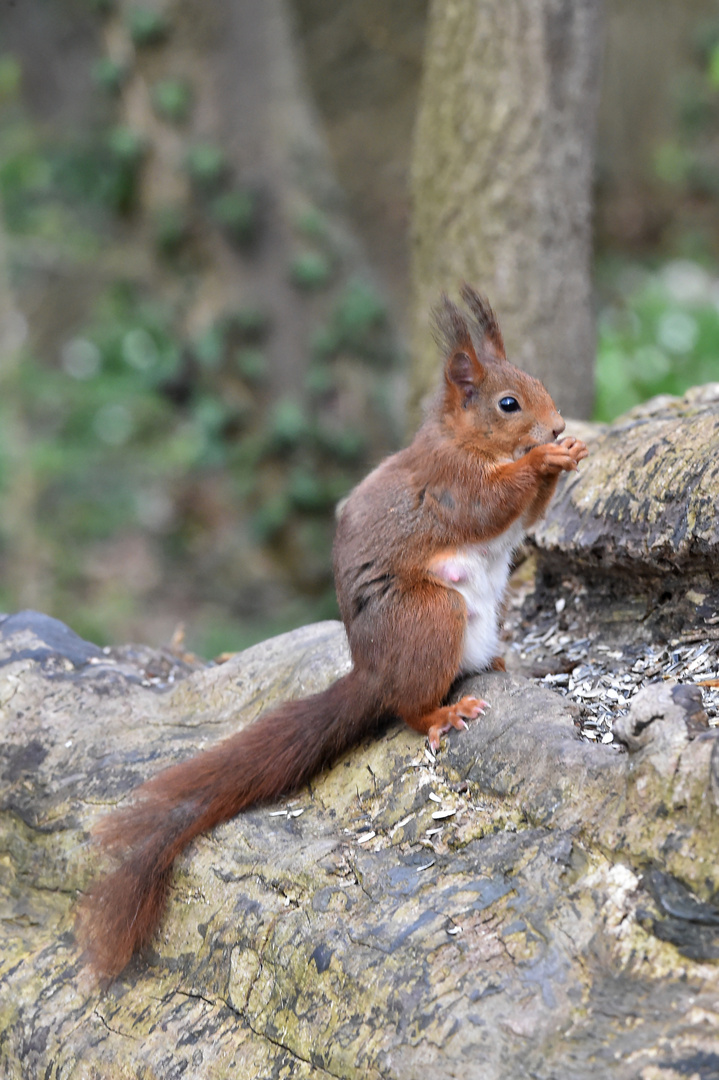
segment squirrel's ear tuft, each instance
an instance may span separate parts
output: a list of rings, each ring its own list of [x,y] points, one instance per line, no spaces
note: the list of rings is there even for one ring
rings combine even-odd
[[[497,319],[488,301],[471,286],[465,282],[462,286],[460,292],[462,299],[472,313],[472,329],[476,338],[478,351],[480,356],[487,352],[493,359],[502,360],[506,359],[504,343]]]
[[[446,357],[459,349],[467,350],[473,348],[468,324],[465,317],[458,307],[450,300],[446,294],[442,294],[439,303],[432,311],[432,326],[434,339]]]
[[[461,399],[465,404],[474,396],[485,374],[484,368],[478,358],[466,318],[459,309],[447,296],[443,294],[440,303],[432,312],[434,335],[438,344],[445,354],[446,358],[444,374],[447,386],[456,388],[460,393]]]

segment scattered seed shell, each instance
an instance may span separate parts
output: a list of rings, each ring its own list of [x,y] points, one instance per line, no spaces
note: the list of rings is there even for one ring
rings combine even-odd
[[[624,644],[623,648],[603,643],[594,643],[591,638],[572,638],[571,608],[568,604],[556,613],[562,615],[562,627],[553,615],[546,627],[535,627],[523,636],[515,631],[512,649],[536,671],[540,671],[546,661],[545,673],[535,680],[574,701],[580,710],[579,729],[584,738],[609,744],[614,743],[611,731],[615,718],[626,714],[636,693],[651,682],[667,678],[702,686],[704,708],[711,727],[719,726],[719,643],[714,630],[690,631],[672,641],[668,647],[662,642]],[[719,615],[713,614],[712,621],[719,622]],[[562,668],[572,675],[565,675]]]

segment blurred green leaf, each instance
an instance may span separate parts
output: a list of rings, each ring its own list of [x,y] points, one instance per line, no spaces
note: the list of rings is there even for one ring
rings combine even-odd
[[[236,355],[236,362],[237,368],[242,377],[252,384],[257,384],[264,380],[267,374],[267,360],[265,355],[260,349],[254,348],[241,348]]]
[[[653,162],[655,175],[663,182],[673,186],[677,186],[683,184],[688,174],[691,164],[691,156],[687,150],[672,141],[665,141],[658,146],[655,152]]]
[[[186,167],[191,178],[198,187],[208,190],[218,186],[227,169],[227,163],[223,151],[216,145],[209,143],[197,143],[189,148],[186,157]]]
[[[127,19],[128,30],[134,44],[139,47],[146,47],[160,44],[167,37],[169,30],[169,23],[165,15],[154,9],[142,7],[135,7],[128,12]]]
[[[108,145],[113,156],[118,160],[127,164],[136,164],[142,159],[146,148],[145,142],[141,134],[126,126],[121,125],[112,129],[108,135]]]
[[[0,102],[10,100],[16,96],[20,87],[22,72],[21,66],[19,60],[11,54],[4,54],[0,56]]]
[[[108,55],[100,58],[93,64],[92,71],[93,80],[101,89],[110,94],[117,94],[121,88],[127,73],[124,65],[113,60]]]
[[[322,239],[327,235],[328,229],[328,223],[326,215],[315,207],[310,207],[302,212],[296,217],[295,222],[296,228],[307,236],[315,240]]]
[[[715,88],[719,88],[719,43],[714,45],[710,54],[708,68],[708,78],[711,85]]]
[[[236,242],[242,245],[250,243],[256,236],[258,224],[258,201],[256,195],[250,190],[237,189],[223,194],[214,199],[210,207],[210,213],[213,220]]]
[[[258,542],[265,543],[272,541],[284,527],[289,519],[291,512],[291,505],[286,494],[282,493],[267,500],[253,516],[251,522],[252,532]]]
[[[193,351],[199,362],[205,369],[217,369],[221,364],[224,356],[225,346],[225,333],[223,327],[216,323],[206,328],[202,334],[196,339]]]
[[[159,116],[174,123],[181,123],[186,120],[189,114],[192,102],[192,93],[190,85],[187,81],[180,79],[165,79],[156,83],[152,89],[152,101],[154,109]]]
[[[303,408],[300,403],[293,399],[285,398],[276,403],[271,415],[269,429],[271,445],[274,450],[285,451],[297,446],[307,435],[309,431],[308,419]]]
[[[290,266],[290,277],[294,284],[301,288],[310,290],[324,287],[330,281],[332,269],[329,259],[323,253],[307,251],[296,255],[292,260]]]
[[[184,205],[167,205],[156,208],[153,218],[153,230],[155,243],[160,252],[169,258],[176,256],[190,236],[190,224]]]
[[[266,335],[270,326],[270,320],[267,312],[258,307],[249,306],[236,309],[227,313],[225,319],[228,328],[241,336],[245,341],[255,343],[261,341]]]

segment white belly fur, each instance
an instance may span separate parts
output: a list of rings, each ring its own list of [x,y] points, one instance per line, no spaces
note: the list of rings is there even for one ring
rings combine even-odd
[[[432,571],[463,596],[467,607],[467,624],[465,632],[460,674],[469,674],[485,670],[500,652],[499,625],[502,604],[510,569],[512,553],[521,541],[525,532],[518,521],[500,536],[488,542],[459,548],[453,553],[433,562]]]

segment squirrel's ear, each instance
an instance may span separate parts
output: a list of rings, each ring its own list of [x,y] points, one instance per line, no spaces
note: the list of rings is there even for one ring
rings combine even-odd
[[[473,314],[473,327],[481,356],[485,351],[489,356],[497,360],[506,360],[504,343],[497,319],[488,301],[471,286],[465,282],[462,286],[460,292],[462,299]]]
[[[477,358],[470,341],[468,348],[455,351],[448,358],[445,365],[445,379],[448,384],[457,387],[464,403],[474,397],[485,374],[484,369]]]

